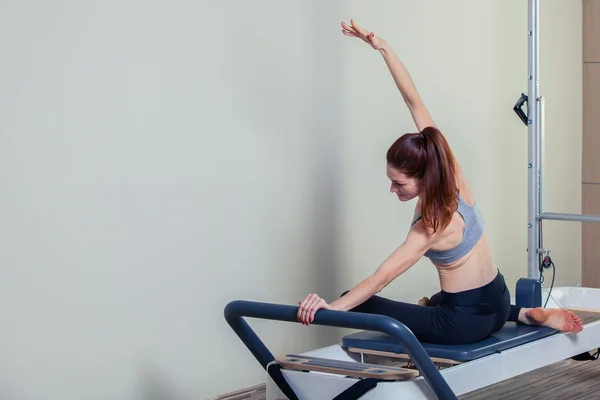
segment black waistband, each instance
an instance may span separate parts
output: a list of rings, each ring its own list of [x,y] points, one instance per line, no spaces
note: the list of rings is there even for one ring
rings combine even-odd
[[[507,288],[503,275],[498,271],[497,276],[489,283],[481,287],[454,293],[446,292],[442,290],[440,293],[440,304],[456,306],[461,306],[485,308],[495,308],[499,301],[502,301],[504,295]]]

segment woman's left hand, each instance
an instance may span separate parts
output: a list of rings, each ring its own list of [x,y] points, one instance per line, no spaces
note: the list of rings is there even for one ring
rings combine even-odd
[[[320,309],[332,309],[332,307],[326,302],[316,294],[309,294],[305,299],[299,302],[298,315],[297,313],[298,320],[304,325],[308,325],[313,322],[316,311]]]

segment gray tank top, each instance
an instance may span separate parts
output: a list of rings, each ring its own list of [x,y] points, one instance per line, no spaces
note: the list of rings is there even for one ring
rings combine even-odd
[[[483,234],[484,224],[481,214],[475,203],[474,205],[468,205],[459,194],[458,212],[464,218],[465,228],[463,238],[461,242],[455,247],[446,251],[442,251],[428,250],[424,255],[433,262],[444,264],[448,264],[456,261],[471,251]],[[412,222],[411,227],[421,218],[420,212]]]

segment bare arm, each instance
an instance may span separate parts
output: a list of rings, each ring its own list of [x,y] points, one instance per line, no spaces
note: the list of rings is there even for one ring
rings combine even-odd
[[[385,41],[371,34],[367,34],[367,38],[376,43],[375,47],[382,55],[397,87],[401,94],[403,99],[409,110],[418,130],[421,131],[428,126],[437,127],[422,99],[419,94],[407,69],[403,63],[397,55]],[[458,178],[461,189],[461,193],[464,190],[470,193],[470,188],[465,179],[463,171],[456,159],[456,165]]]
[[[352,289],[344,296],[336,300],[330,304],[332,309],[337,310],[347,311],[353,308],[367,300],[374,295],[380,292],[395,279],[406,271],[415,264],[434,243],[436,238],[437,234],[433,235],[429,233],[421,221],[412,227],[404,243],[397,248],[377,269],[373,274],[364,280]]]
[[[375,36],[373,32],[369,32],[360,26],[352,19],[349,25],[342,21],[343,33],[347,36],[358,37],[370,45],[381,53],[388,67],[396,85],[400,92],[408,108],[419,131],[429,126],[436,127],[435,123],[417,91],[411,77],[406,68],[395,52],[391,48],[382,38]]]
[[[436,127],[435,123],[428,110],[422,100],[407,69],[400,59],[387,43],[383,42],[379,50],[383,57],[387,65],[395,83],[403,98],[419,131],[429,126]]]
[[[390,48],[388,44],[383,41],[378,48],[383,57],[402,96],[408,108],[419,131],[429,126],[437,127],[421,98],[406,68],[394,51]],[[461,167],[456,159],[456,164],[458,179],[461,188],[461,192],[465,190],[470,193],[470,189],[466,181]]]

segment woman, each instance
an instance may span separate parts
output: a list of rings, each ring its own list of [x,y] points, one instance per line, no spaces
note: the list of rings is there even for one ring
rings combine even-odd
[[[395,141],[387,152],[387,175],[391,181],[391,190],[402,203],[418,197],[413,223],[405,240],[379,267],[373,274],[330,304],[314,293],[299,302],[298,320],[307,325],[311,323],[317,310],[326,309],[381,314],[394,318],[406,325],[419,340],[432,343],[457,344],[476,342],[497,331],[509,320],[526,324],[546,326],[566,332],[579,332],[584,327],[577,315],[565,309],[521,308],[510,305],[510,294],[503,277],[494,264],[483,222],[471,190],[445,138],[437,128],[415,87],[404,65],[385,41],[362,28],[352,20],[349,25],[342,21],[343,34],[362,39],[382,55],[418,129],[418,133],[407,133]],[[427,256],[438,269],[441,291],[431,298],[424,297],[416,304],[393,301],[376,295],[419,260],[423,256]]]

